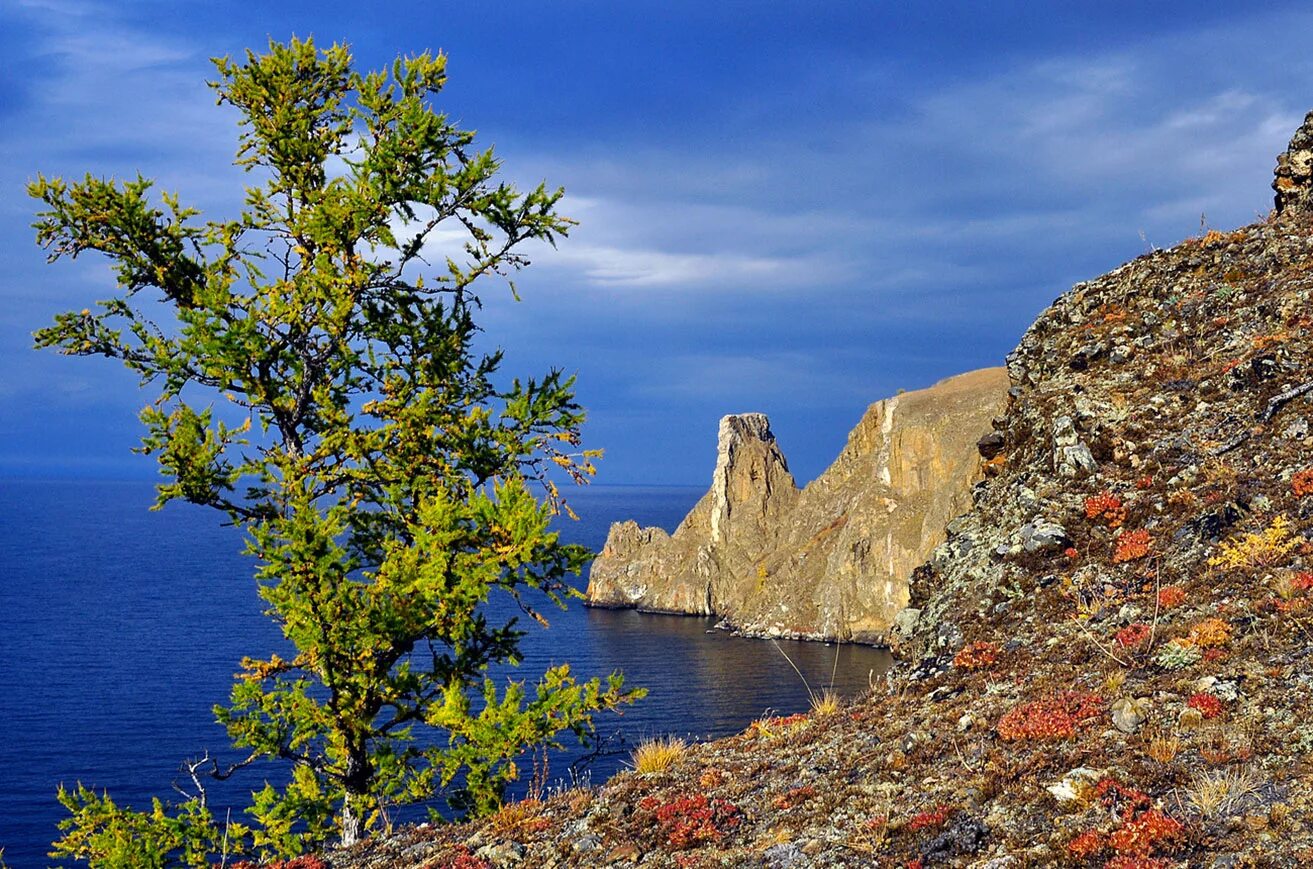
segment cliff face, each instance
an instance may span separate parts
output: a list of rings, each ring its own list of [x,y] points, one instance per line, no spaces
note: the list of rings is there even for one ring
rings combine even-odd
[[[763,414],[743,414],[722,418],[712,486],[672,535],[627,521],[614,525],[589,577],[588,602],[600,606],[631,606],[646,610],[723,616],[738,630],[751,634],[880,642],[907,601],[908,576],[942,540],[946,522],[970,507],[970,488],[981,476],[977,441],[1003,409],[1008,385],[1003,368],[970,372],[925,389],[876,402],[864,414],[835,463],[800,493]]]
[[[598,791],[572,792],[542,805],[531,832],[513,834],[525,865],[691,865],[1003,867],[1313,867],[1313,390],[1313,117],[1311,113],[1277,166],[1278,207],[1267,219],[1230,232],[1214,231],[1132,261],[1061,296],[1029,329],[1008,361],[1012,398],[986,445],[999,462],[969,512],[949,523],[948,538],[913,575],[912,605],[898,620],[901,660],[885,687],[841,711],[760,720],[738,736],[695,747],[663,773],[622,772]],[[397,846],[412,866],[420,855],[455,860],[464,848],[491,855],[511,838],[504,823],[416,832],[435,841]]]
[[[597,606],[636,607],[649,611],[708,615],[723,613],[742,599],[739,578],[752,573],[762,554],[797,501],[799,491],[764,414],[727,415],[720,421],[716,464],[711,487],[671,535],[660,528],[640,528],[633,520],[613,524],[601,556],[592,564],[587,601]]]

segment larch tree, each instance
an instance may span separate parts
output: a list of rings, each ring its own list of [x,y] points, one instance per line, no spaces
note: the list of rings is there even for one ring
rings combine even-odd
[[[543,600],[562,606],[589,553],[560,541],[550,522],[565,507],[552,475],[587,478],[593,454],[579,449],[582,413],[562,372],[503,382],[500,352],[479,351],[476,286],[523,268],[527,242],[556,243],[574,223],[556,212],[562,192],[541,186],[525,193],[498,179],[499,161],[432,105],[446,80],[444,54],[400,58],[386,72],[357,73],[347,48],[294,39],[239,61],[216,59],[218,103],[235,107],[242,123],[236,160],[253,178],[236,219],[203,221],[173,193],[153,198],[151,181],[37,178],[28,191],[43,204],[34,228],[51,261],[95,251],[109,258],[120,293],[81,311],[60,314],[35,340],[66,354],[119,359],[153,390],[140,451],[156,458],[162,475],[157,506],[178,499],[218,509],[244,531],[260,597],[296,654],[245,658],[228,701],[215,714],[240,752],[232,765],[205,757],[185,766],[197,788],[190,801],[133,812],[80,785],[59,795],[71,812],[54,854],[105,863],[203,862],[216,851],[291,855],[336,838],[351,844],[375,828],[385,807],[445,796],[458,813],[480,814],[499,807],[521,755],[570,733],[590,741],[594,715],[638,698],[617,675],[580,683],[564,665],[547,670],[532,689],[518,681],[495,684],[488,669],[516,662],[522,633],[515,618],[489,618],[490,597],[505,594],[534,619]],[[206,804],[204,782],[262,760],[289,764],[291,770],[253,794],[249,823],[222,825]]]

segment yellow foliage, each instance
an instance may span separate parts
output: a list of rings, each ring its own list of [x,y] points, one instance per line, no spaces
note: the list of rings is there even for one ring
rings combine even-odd
[[[1213,617],[1205,619],[1192,627],[1186,639],[1190,644],[1201,648],[1225,646],[1231,638],[1231,630],[1229,625],[1220,618]]]
[[[1261,532],[1249,533],[1220,544],[1218,554],[1209,560],[1209,565],[1232,569],[1276,566],[1302,542],[1291,531],[1289,519],[1282,515],[1275,518],[1270,526]]]

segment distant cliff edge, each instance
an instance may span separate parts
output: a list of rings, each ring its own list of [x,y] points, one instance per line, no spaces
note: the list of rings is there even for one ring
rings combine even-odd
[[[636,607],[644,611],[723,616],[739,632],[755,635],[882,643],[898,612],[907,605],[909,576],[944,539],[947,522],[971,508],[970,488],[982,475],[981,453],[988,453],[992,421],[1004,413],[1009,379],[1004,368],[989,368],[952,377],[924,390],[904,393],[872,404],[852,431],[840,456],[821,476],[799,491],[764,414],[728,415],[720,421],[716,464],[711,487],[671,535],[659,528],[641,528],[633,521],[615,523],[591,571],[586,601],[595,607]]]

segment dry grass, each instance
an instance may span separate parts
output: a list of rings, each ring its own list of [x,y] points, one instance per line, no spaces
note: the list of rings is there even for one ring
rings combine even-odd
[[[498,837],[515,839],[530,833],[542,831],[550,824],[549,820],[541,816],[543,811],[543,803],[536,799],[528,799],[505,805],[489,818],[489,829]]]
[[[1234,769],[1201,773],[1195,776],[1186,792],[1187,802],[1203,816],[1209,818],[1230,815],[1245,798],[1257,792],[1262,783],[1251,769],[1247,767],[1242,769]]]
[[[1151,739],[1148,744],[1147,751],[1148,756],[1159,763],[1170,763],[1178,754],[1182,743],[1178,737],[1160,735]]]
[[[687,753],[688,745],[685,740],[675,737],[665,737],[643,741],[635,748],[631,756],[631,763],[636,772],[643,774],[657,773],[666,771],[683,757]]]
[[[1119,695],[1128,678],[1127,671],[1118,669],[1109,672],[1105,678],[1105,691],[1109,696],[1114,697]]]
[[[812,714],[819,718],[828,717],[836,714],[842,709],[842,702],[840,698],[835,692],[828,690],[811,696],[810,707]]]

